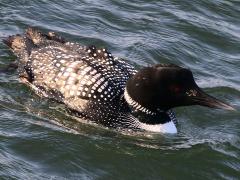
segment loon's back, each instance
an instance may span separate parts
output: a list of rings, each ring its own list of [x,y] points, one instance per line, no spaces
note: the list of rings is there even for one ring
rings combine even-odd
[[[122,98],[127,80],[137,72],[133,67],[120,59],[113,57],[105,48],[99,49],[93,46],[88,47],[80,45],[76,43],[67,42],[57,35],[52,33],[45,35],[31,28],[29,28],[25,34],[10,37],[6,42],[13,50],[13,51],[19,58],[19,70],[18,70],[21,81],[27,84],[35,90],[40,95],[45,97],[52,98],[67,105],[67,107],[76,112],[80,116],[103,124],[110,127],[117,126],[120,122],[119,118],[130,111]]]

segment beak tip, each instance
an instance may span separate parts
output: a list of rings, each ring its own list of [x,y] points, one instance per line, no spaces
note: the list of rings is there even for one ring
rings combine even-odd
[[[230,105],[228,109],[227,107],[227,110],[234,111],[235,111],[237,110],[233,107],[231,106]]]
[[[219,108],[232,111],[236,111],[236,109],[232,106],[228,104],[224,103],[221,103],[219,107],[217,108]]]
[[[232,106],[226,103],[220,102],[219,105],[220,103],[220,108],[227,110],[234,111],[236,111],[236,109]]]

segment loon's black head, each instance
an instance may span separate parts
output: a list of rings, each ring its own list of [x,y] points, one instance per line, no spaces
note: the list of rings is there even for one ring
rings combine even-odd
[[[207,94],[200,89],[194,80],[192,73],[189,69],[184,68],[171,64],[159,64],[152,67],[147,67],[142,69],[128,80],[126,90],[129,96],[136,102],[147,109],[151,111],[166,111],[172,108],[180,106],[198,105],[207,106],[213,108],[221,108],[229,110],[234,110],[234,108],[227,104]]]

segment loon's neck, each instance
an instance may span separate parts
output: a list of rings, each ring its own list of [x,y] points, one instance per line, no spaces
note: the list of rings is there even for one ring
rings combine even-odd
[[[153,110],[148,109],[150,108],[145,107],[133,99],[129,93],[128,92],[127,88],[125,88],[124,93],[124,98],[131,110],[131,114],[136,117],[139,121],[142,128],[143,129],[147,129],[152,128],[157,129],[161,129],[160,126],[166,125],[171,122],[174,124],[176,121],[175,115],[174,114],[171,110],[165,111],[159,109]]]
[[[138,112],[138,111],[144,113],[148,115],[157,115],[157,112],[155,112],[143,106],[136,101],[132,99],[127,90],[127,88],[125,88],[124,93],[124,98],[129,106],[130,106],[131,109],[133,109],[133,111]]]

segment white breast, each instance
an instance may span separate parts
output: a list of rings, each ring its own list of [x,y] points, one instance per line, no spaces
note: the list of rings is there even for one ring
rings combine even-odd
[[[174,134],[172,133],[177,133],[177,129],[174,123],[172,122],[174,121],[171,121],[163,124],[159,124],[153,125],[147,124],[140,122],[139,121],[138,127],[145,130],[153,132],[168,133]]]

